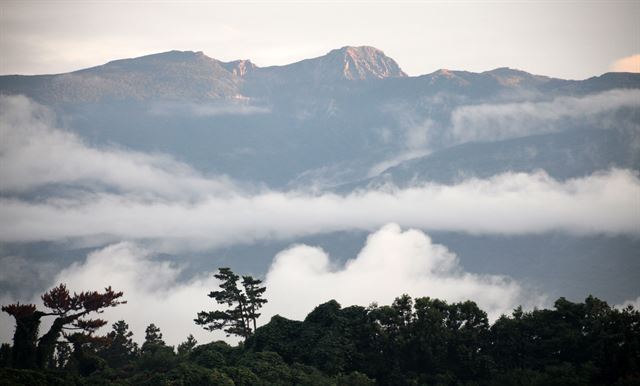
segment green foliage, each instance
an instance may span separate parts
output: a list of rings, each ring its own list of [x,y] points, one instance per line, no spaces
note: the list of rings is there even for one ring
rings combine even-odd
[[[186,355],[192,352],[193,348],[197,345],[197,341],[193,336],[192,334],[189,334],[186,341],[183,342],[178,345],[177,350],[178,354],[181,355]]]
[[[68,373],[48,370],[34,370],[22,369],[2,368],[0,371],[0,386],[22,386],[26,385],[33,386],[57,386],[84,385],[83,381],[79,378]]]
[[[115,368],[120,368],[131,363],[140,353],[138,346],[133,340],[133,333],[129,330],[129,326],[124,320],[120,320],[112,325],[112,331],[107,335],[109,343],[99,353],[100,356],[107,361],[110,367]]]
[[[562,298],[556,301],[553,309],[526,311],[519,308],[490,325],[486,314],[472,302],[451,303],[426,297],[413,299],[403,294],[390,305],[363,307],[355,306],[343,308],[335,300],[319,305],[302,321],[293,321],[276,315],[239,346],[231,346],[224,342],[215,342],[199,345],[191,335],[178,347],[178,353],[164,343],[160,329],[152,324],[147,328],[143,347],[138,351],[125,321],[116,322],[105,344],[82,340],[83,334],[69,338],[74,348],[71,354],[61,354],[67,360],[53,361],[51,370],[25,370],[0,367],[0,385],[283,385],[501,385],[636,385],[640,379],[640,313],[631,307],[623,310],[615,309],[598,299],[589,296],[583,303],[574,303]],[[13,348],[6,345],[0,349],[0,358],[9,366]]]

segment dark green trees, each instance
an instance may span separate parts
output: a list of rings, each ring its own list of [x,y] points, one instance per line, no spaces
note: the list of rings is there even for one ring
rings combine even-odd
[[[100,352],[100,356],[107,361],[110,366],[114,368],[119,368],[128,364],[137,358],[140,353],[138,344],[133,341],[133,333],[129,330],[129,326],[124,320],[120,320],[112,325],[112,331],[107,335],[108,343]]]
[[[221,281],[220,290],[210,292],[208,296],[216,300],[218,304],[230,307],[223,311],[201,311],[194,320],[197,324],[210,331],[221,329],[229,335],[236,335],[246,339],[255,331],[257,318],[261,315],[257,312],[268,300],[261,298],[266,289],[260,286],[261,281],[250,276],[242,276],[242,289],[238,287],[239,276],[235,274],[228,268],[219,268],[219,272],[213,276]]]
[[[85,343],[95,339],[94,332],[108,322],[101,319],[86,319],[87,315],[93,313],[102,313],[104,308],[113,307],[126,302],[121,299],[123,293],[113,291],[109,286],[103,293],[92,291],[70,294],[64,283],[56,287],[41,296],[43,302],[48,311],[39,311],[34,304],[13,304],[2,307],[2,311],[7,312],[15,318],[16,324],[12,354],[12,363],[15,368],[43,368],[52,361],[58,341],[63,334],[67,338],[72,338],[76,343],[76,347],[81,347],[81,342]],[[41,319],[46,316],[51,316],[55,317],[49,330],[38,339],[38,335]],[[72,331],[75,333],[65,335],[65,331]]]

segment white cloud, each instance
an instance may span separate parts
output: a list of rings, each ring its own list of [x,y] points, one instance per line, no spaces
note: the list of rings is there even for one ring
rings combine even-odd
[[[623,72],[640,73],[640,54],[636,54],[626,57],[622,58],[614,62],[611,67],[611,71],[618,72]]]
[[[22,96],[0,96],[0,191],[5,192],[21,192],[51,184],[64,184],[96,189],[111,188],[122,192],[165,197],[186,197],[215,192],[220,193],[232,188],[231,184],[227,178],[206,179],[194,171],[187,165],[180,163],[165,155],[136,152],[113,148],[101,149],[88,146],[75,134],[54,127],[55,117],[50,110]]]
[[[519,284],[505,277],[473,274],[464,272],[458,262],[457,257],[444,246],[432,243],[431,239],[419,230],[402,231],[397,224],[388,224],[369,236],[365,245],[358,255],[341,267],[335,267],[326,253],[321,249],[304,245],[297,245],[279,253],[268,271],[265,282],[267,289],[266,296],[270,301],[265,307],[265,315],[280,314],[288,318],[301,319],[317,305],[334,298],[344,306],[355,304],[366,306],[371,303],[390,304],[394,298],[404,293],[417,297],[427,296],[454,302],[472,299],[494,319],[512,310],[515,306],[524,302],[526,306],[538,305],[542,299],[525,293]]]
[[[317,305],[334,298],[346,306],[357,304],[365,306],[374,301],[384,304],[390,304],[396,296],[406,293],[415,297],[428,296],[453,301],[474,300],[494,318],[520,304],[527,306],[542,305],[543,298],[525,291],[517,282],[501,276],[479,275],[464,272],[455,255],[444,246],[433,244],[428,236],[417,230],[402,231],[398,225],[389,224],[369,236],[364,247],[357,256],[342,267],[334,267],[326,253],[319,248],[303,245],[297,245],[276,254],[265,279],[267,304],[263,310],[262,323],[267,323],[272,315],[278,314],[300,320]],[[50,285],[65,283],[71,291],[99,290],[107,286],[124,293],[123,297],[129,303],[105,310],[100,317],[111,322],[104,330],[109,330],[112,323],[123,318],[130,326],[138,341],[144,340],[144,328],[151,322],[160,327],[168,344],[176,345],[192,333],[200,343],[226,338],[222,332],[210,333],[192,322],[198,311],[217,309],[217,304],[206,295],[219,285],[212,272],[196,276],[186,281],[179,279],[183,267],[172,263],[155,259],[152,252],[133,243],[121,242],[90,253],[83,262],[74,264],[56,274]],[[3,326],[0,330],[0,340],[11,341],[13,320],[2,314]],[[1,305],[15,301],[4,296]],[[36,296],[31,302],[42,305]]]
[[[233,115],[244,115],[265,114],[270,112],[269,108],[262,106],[251,105],[246,100],[239,100],[237,101],[209,102],[208,103],[168,102],[156,103],[149,109],[149,113],[153,115],[180,115],[206,117],[210,116]]]
[[[626,308],[629,306],[633,306],[635,310],[639,310],[640,312],[640,296],[635,299],[626,300],[621,304],[615,305],[615,308],[622,309]]]
[[[347,195],[268,191],[246,192],[226,180],[208,178],[166,156],[86,146],[76,135],[53,127],[53,117],[48,110],[22,97],[0,97],[2,141],[0,145],[0,192],[9,193],[0,198],[0,241],[75,240],[88,246],[123,240],[150,239],[167,248],[188,247],[205,248],[264,239],[287,239],[298,236],[345,230],[371,230],[390,222],[426,230],[438,230],[488,234],[521,234],[560,231],[575,234],[640,234],[637,198],[640,193],[640,179],[635,171],[613,170],[562,182],[554,180],[544,173],[507,173],[486,179],[469,179],[453,185],[426,184],[404,189],[358,191]],[[59,185],[74,190],[35,201],[14,194]]]
[[[426,156],[430,153],[428,150],[408,150],[408,151],[401,153],[398,155],[378,163],[371,167],[368,172],[367,177],[371,178],[379,175],[386,170],[392,167],[399,165],[404,162],[410,160]]]
[[[279,239],[340,230],[371,230],[389,222],[429,230],[439,230],[487,234],[522,234],[561,231],[573,234],[617,234],[640,235],[637,199],[640,194],[640,180],[635,172],[624,170],[612,170],[560,183],[542,172],[532,174],[508,173],[485,179],[470,179],[455,185],[430,184],[394,191],[362,191],[343,196],[335,194],[310,195],[301,193],[266,192],[254,195],[235,194],[228,197],[211,196],[195,202],[148,200],[102,193],[81,198],[53,199],[36,203],[10,198],[0,198],[0,241],[58,240],[99,235],[110,235],[115,239],[159,239],[200,243],[209,247],[265,239]]]
[[[451,140],[454,144],[473,141],[492,141],[560,131],[566,127],[566,122],[560,121],[568,119],[575,123],[597,123],[598,128],[605,128],[619,127],[621,122],[611,119],[610,114],[622,108],[640,108],[640,90],[627,90],[617,89],[580,97],[574,97],[564,96],[555,98],[551,101],[469,105],[458,107],[451,114]],[[637,123],[624,122],[636,130],[640,130]]]
[[[153,253],[132,243],[122,242],[90,253],[84,262],[75,263],[56,274],[50,286],[65,282],[71,291],[99,290],[111,285],[114,290],[125,292],[123,298],[129,303],[107,309],[99,317],[110,322],[103,328],[103,332],[108,332],[115,321],[123,319],[129,324],[135,339],[140,342],[144,340],[144,330],[148,324],[153,323],[160,327],[167,343],[175,345],[185,340],[188,334],[193,334],[201,343],[224,338],[224,333],[220,332],[211,333],[196,325],[193,321],[199,311],[213,309],[218,305],[206,295],[218,286],[217,280],[210,274],[203,274],[185,282],[178,279],[183,267],[164,261],[153,260]],[[13,320],[5,317],[0,337],[5,341],[10,341],[13,333],[7,329],[13,325]],[[2,299],[2,304],[8,304],[15,301],[6,297]],[[42,306],[41,300],[36,296],[31,302]]]

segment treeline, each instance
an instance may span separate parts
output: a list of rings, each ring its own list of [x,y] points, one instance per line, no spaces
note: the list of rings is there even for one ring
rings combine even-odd
[[[80,322],[82,316],[119,303],[120,292],[70,294],[60,285],[53,300],[49,293],[48,304],[59,307],[51,311],[84,333],[63,335],[66,339],[55,341],[55,351],[50,346],[38,351],[42,338],[29,336],[32,347],[20,347],[15,337],[13,345],[4,344],[0,350],[0,384],[7,385],[633,385],[640,384],[640,313],[630,306],[622,310],[610,307],[607,303],[591,296],[581,303],[574,303],[560,297],[551,309],[524,311],[520,308],[490,324],[485,313],[473,302],[450,303],[426,297],[413,299],[407,295],[400,296],[390,305],[352,306],[343,308],[334,300],[317,306],[302,322],[275,316],[264,326],[254,329],[247,315],[257,315],[245,293],[233,285],[238,278],[231,275],[211,297],[230,306],[228,313],[198,315],[201,325],[205,316],[227,330],[246,338],[237,347],[221,342],[199,344],[190,336],[176,347],[166,345],[159,329],[153,323],[147,327],[143,345],[137,346],[125,321],[116,322],[107,336],[97,337],[87,328],[104,322]],[[18,318],[43,318],[47,313],[30,309],[5,308]],[[260,298],[259,283],[245,279],[256,300]],[[16,326],[16,338],[29,332],[23,321]]]

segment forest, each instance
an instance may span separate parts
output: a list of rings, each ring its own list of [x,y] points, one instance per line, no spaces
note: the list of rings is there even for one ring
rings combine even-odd
[[[266,301],[261,281],[250,276],[238,276],[227,268],[220,268],[216,276],[221,287],[208,295],[219,305],[215,311],[203,311],[193,316],[195,323],[208,330],[220,330],[243,339],[234,347],[222,341],[200,344],[190,335],[175,348],[163,342],[162,331],[150,321],[142,345],[136,343],[126,321],[115,321],[106,335],[99,335],[98,330],[110,322],[93,316],[126,302],[123,293],[107,288],[102,292],[94,291],[71,293],[63,283],[42,295],[43,311],[33,304],[4,304],[1,310],[15,317],[16,326],[12,344],[3,344],[0,350],[0,385],[476,385],[640,385],[640,312],[631,306],[619,310],[592,296],[577,304],[560,297],[551,309],[524,310],[520,307],[490,323],[485,312],[472,301],[452,303],[428,297],[398,296],[392,304],[342,307],[335,299],[319,305],[300,322],[276,315],[267,323],[258,327],[259,310]],[[44,319],[52,319],[51,327],[41,335],[40,326]]]

